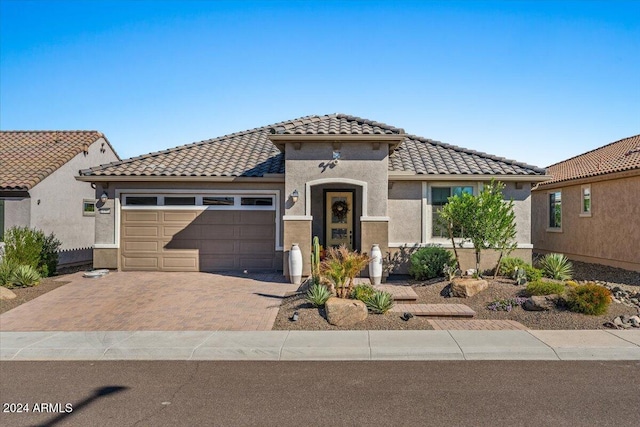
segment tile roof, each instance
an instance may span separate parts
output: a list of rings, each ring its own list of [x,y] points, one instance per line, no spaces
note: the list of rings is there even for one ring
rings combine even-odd
[[[284,173],[284,156],[268,138],[270,134],[295,135],[406,135],[403,129],[345,114],[332,114],[320,116],[314,115],[287,121],[144,155],[81,171],[84,176],[129,176],[252,177]],[[407,134],[403,141],[390,157],[389,170],[393,172],[412,172],[418,174],[457,174],[544,175],[544,170],[537,167]]]
[[[548,174],[552,176],[552,179],[539,184],[539,187],[565,181],[601,175],[635,169],[640,169],[640,135],[636,135],[609,144],[550,166],[547,169]]]
[[[95,131],[0,131],[0,189],[12,191],[28,191],[45,178],[70,160],[100,138],[104,138],[102,133]]]

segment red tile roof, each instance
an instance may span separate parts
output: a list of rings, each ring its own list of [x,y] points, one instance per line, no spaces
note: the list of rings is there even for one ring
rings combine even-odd
[[[7,190],[28,191],[49,175],[86,149],[94,142],[100,138],[104,138],[102,133],[95,131],[0,131],[0,189]]]
[[[636,135],[612,143],[561,162],[552,165],[547,168],[547,173],[553,177],[551,180],[539,184],[540,187],[551,184],[576,179],[583,178],[636,169],[640,169],[640,135]]]

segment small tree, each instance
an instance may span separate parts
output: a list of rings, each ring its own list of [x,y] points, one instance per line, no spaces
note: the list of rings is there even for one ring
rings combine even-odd
[[[370,260],[367,255],[358,253],[357,251],[350,251],[346,246],[342,245],[337,248],[329,248],[325,259],[320,265],[320,272],[334,284],[337,296],[341,298],[348,298],[351,294],[353,287],[353,281],[363,268],[365,268]]]
[[[449,198],[447,203],[442,210],[441,219],[446,227],[454,248],[454,252],[458,266],[460,267],[459,256],[455,249],[457,237],[460,248],[465,241],[470,241],[474,247],[476,262],[476,271],[479,271],[481,251],[485,249],[495,249],[501,251],[496,269],[499,269],[500,263],[503,256],[509,253],[516,247],[515,238],[516,234],[515,215],[513,211],[513,201],[504,201],[502,193],[505,184],[492,180],[490,184],[485,186],[478,196],[473,196],[468,194],[456,195]]]

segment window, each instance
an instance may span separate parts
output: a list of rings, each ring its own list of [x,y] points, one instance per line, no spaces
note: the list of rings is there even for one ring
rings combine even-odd
[[[272,206],[273,204],[273,199],[270,197],[242,197],[241,200],[241,205],[244,206]]]
[[[591,212],[591,200],[590,185],[586,185],[581,187],[581,214],[584,216],[590,216]]]
[[[84,199],[83,202],[83,216],[95,216],[95,200],[91,199]]]
[[[469,186],[457,186],[453,187],[432,187],[431,192],[432,216],[432,237],[450,238],[446,228],[440,224],[440,213],[443,207],[447,202],[449,197],[457,195],[460,196],[465,193],[468,194],[473,195],[473,187]],[[462,237],[462,230],[454,230],[454,237]]]
[[[234,204],[234,197],[203,197],[203,205],[208,206],[233,206]]]
[[[158,206],[158,198],[154,196],[126,196],[126,205],[143,206]]]
[[[561,228],[562,211],[561,206],[561,191],[549,193],[549,228]]]
[[[180,197],[166,196],[164,199],[164,206],[192,206],[196,204],[196,200],[194,196],[188,197]]]

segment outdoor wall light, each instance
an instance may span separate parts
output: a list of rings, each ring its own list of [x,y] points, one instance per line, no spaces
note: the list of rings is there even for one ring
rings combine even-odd
[[[290,196],[294,204],[297,203],[299,197],[299,193],[298,193],[297,189],[293,191]]]
[[[105,204],[107,202],[108,198],[108,196],[106,192],[103,192],[100,197],[100,199],[99,199],[102,204]]]

